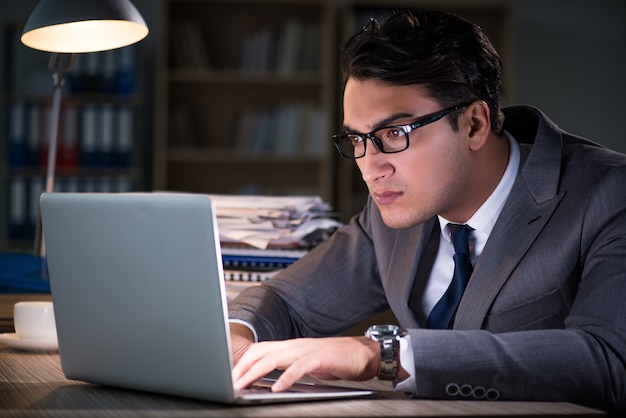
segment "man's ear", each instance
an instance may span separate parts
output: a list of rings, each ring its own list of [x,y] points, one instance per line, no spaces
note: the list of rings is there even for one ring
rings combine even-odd
[[[468,106],[462,117],[464,118],[465,123],[464,128],[468,136],[468,143],[471,150],[475,151],[481,148],[486,141],[491,131],[490,116],[490,110],[485,101],[476,101]]]

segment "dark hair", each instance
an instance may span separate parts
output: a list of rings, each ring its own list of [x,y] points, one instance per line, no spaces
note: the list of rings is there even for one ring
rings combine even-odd
[[[349,39],[342,51],[341,62],[344,85],[350,77],[357,79],[375,79],[395,85],[420,85],[433,98],[445,107],[477,99],[485,101],[490,109],[492,130],[497,133],[501,131],[504,117],[500,109],[500,98],[502,82],[502,64],[497,52],[480,27],[460,17],[445,12],[425,12],[401,11],[394,14],[381,25],[374,19],[360,31]],[[450,118],[453,127],[457,129],[457,113],[452,113]]]

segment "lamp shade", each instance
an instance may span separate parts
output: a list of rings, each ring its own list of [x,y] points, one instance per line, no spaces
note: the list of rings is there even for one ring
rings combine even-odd
[[[103,51],[123,47],[137,42],[146,37],[149,31],[144,20],[132,3],[128,0],[41,0],[31,14],[24,28],[21,39],[22,43],[31,48],[50,52],[65,53],[79,53]]]

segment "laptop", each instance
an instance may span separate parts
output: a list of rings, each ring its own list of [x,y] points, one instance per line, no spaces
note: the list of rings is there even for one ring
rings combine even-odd
[[[51,290],[55,313],[62,370],[67,378],[93,383],[225,403],[260,403],[342,398],[369,395],[371,391],[299,383],[286,393],[271,393],[268,383],[239,392],[234,390],[231,375],[232,364],[224,280],[218,230],[214,208],[208,196],[187,194],[131,193],[112,194],[95,193],[44,193],[40,200]]]

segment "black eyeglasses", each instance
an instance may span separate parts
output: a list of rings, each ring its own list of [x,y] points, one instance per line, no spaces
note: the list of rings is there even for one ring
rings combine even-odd
[[[409,146],[409,134],[416,129],[437,121],[450,113],[468,106],[474,101],[450,107],[442,110],[422,117],[410,124],[389,126],[380,128],[368,133],[343,132],[335,135],[331,138],[337,149],[344,158],[357,159],[365,156],[367,139],[370,139],[376,148],[382,153],[388,154],[400,152],[406,150]]]

